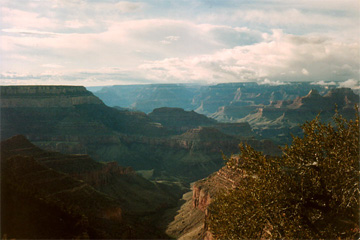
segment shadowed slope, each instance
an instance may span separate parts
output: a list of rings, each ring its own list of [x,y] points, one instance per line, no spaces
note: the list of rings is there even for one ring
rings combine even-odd
[[[2,212],[3,235],[7,233],[9,237],[26,238],[66,238],[76,238],[83,234],[92,238],[162,238],[167,237],[150,221],[159,217],[158,210],[176,206],[177,199],[183,194],[180,188],[150,182],[137,175],[131,168],[120,167],[115,163],[102,163],[96,162],[86,155],[65,155],[60,153],[43,151],[29,142],[24,136],[16,136],[1,143],[2,175],[2,197],[3,209],[7,210]],[[47,229],[51,229],[58,225],[69,229],[61,231],[42,230],[43,221],[47,222]],[[56,216],[63,215],[67,222],[63,224],[58,223],[56,217],[52,219],[52,214]],[[69,228],[67,224],[72,224],[75,228]],[[80,222],[73,225],[73,221]]]

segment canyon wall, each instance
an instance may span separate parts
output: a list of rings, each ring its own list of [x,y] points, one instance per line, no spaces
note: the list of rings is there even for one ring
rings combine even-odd
[[[206,220],[209,216],[208,208],[212,201],[218,193],[238,187],[239,180],[243,177],[244,172],[237,172],[235,173],[225,166],[205,179],[200,180],[194,183],[192,187],[192,191],[184,195],[183,199],[185,202],[181,207],[174,219],[169,225],[167,232],[169,235],[181,240],[190,239],[203,239],[212,240],[213,238],[211,232],[206,224]]]
[[[1,86],[1,108],[26,107],[34,108],[41,107],[73,107],[74,105],[91,104],[103,104],[101,100],[94,96],[91,92],[87,91],[85,87],[79,86]]]

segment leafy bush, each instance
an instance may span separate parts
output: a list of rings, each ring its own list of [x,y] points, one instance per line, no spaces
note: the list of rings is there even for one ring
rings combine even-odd
[[[318,117],[302,126],[304,133],[304,138],[294,137],[292,146],[285,146],[281,157],[275,158],[266,156],[247,145],[240,145],[241,153],[225,159],[227,168],[242,175],[241,181],[236,189],[219,194],[210,206],[207,224],[214,237],[220,239],[269,238],[312,238],[321,239],[350,238],[359,239],[359,116],[357,111],[355,120],[347,120],[338,114],[333,116],[333,123],[323,124]]]

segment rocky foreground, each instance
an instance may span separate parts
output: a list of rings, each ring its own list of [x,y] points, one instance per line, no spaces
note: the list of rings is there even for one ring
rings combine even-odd
[[[219,192],[230,189],[236,188],[238,181],[242,176],[231,171],[227,167],[223,167],[218,171],[206,178],[196,182],[192,186],[192,191],[183,195],[183,202],[174,219],[167,227],[166,232],[168,235],[178,239],[213,239],[206,223],[206,219],[208,216],[208,208],[210,204]]]

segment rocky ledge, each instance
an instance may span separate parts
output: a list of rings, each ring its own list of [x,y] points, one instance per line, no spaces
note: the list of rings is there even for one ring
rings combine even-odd
[[[224,167],[207,178],[206,178],[195,183],[193,187],[193,195],[192,199],[194,208],[198,208],[206,213],[206,210],[210,204],[212,200],[217,194],[223,190],[227,190],[232,189],[238,187],[239,179],[243,177],[242,173],[238,172],[235,173],[226,166]]]
[[[75,105],[90,104],[103,104],[101,100],[94,96],[91,92],[87,91],[85,87],[81,86],[1,86],[1,108],[28,107],[71,107]]]
[[[181,207],[174,219],[169,225],[167,231],[168,234],[179,239],[204,239],[213,240],[212,235],[206,224],[206,220],[209,216],[208,208],[212,201],[216,196],[219,193],[224,190],[232,189],[238,187],[239,179],[244,176],[242,172],[237,172],[235,173],[225,166],[205,179],[195,182],[192,188],[192,191],[184,195],[183,199],[185,202]]]

